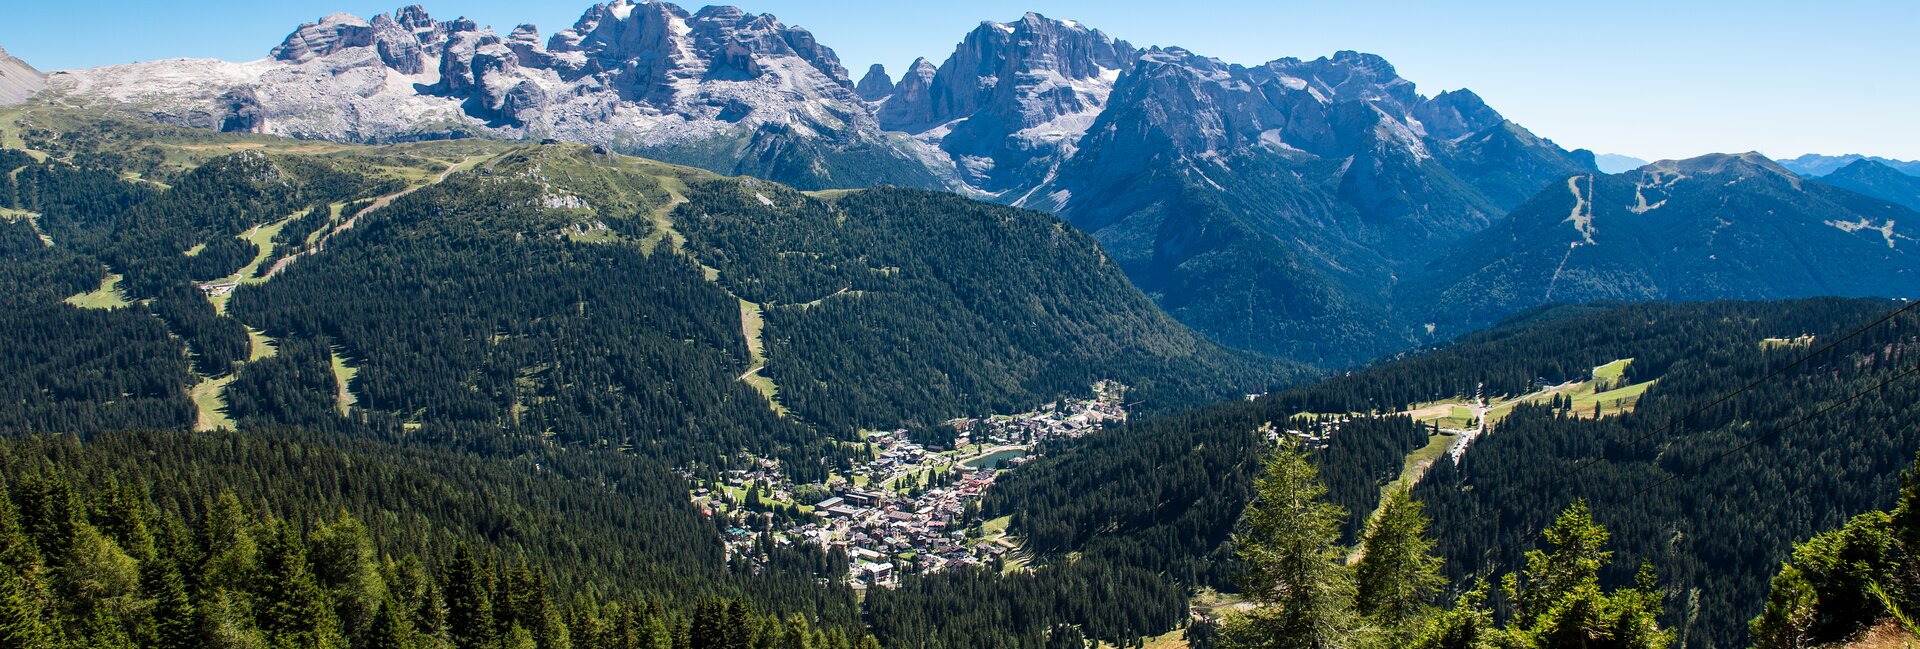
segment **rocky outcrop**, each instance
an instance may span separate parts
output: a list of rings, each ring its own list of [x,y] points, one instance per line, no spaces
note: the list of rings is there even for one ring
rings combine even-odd
[[[375,46],[383,64],[401,74],[416,75],[424,71],[426,59],[424,44],[414,31],[389,15],[381,14],[371,21]]]
[[[1499,113],[1490,107],[1477,95],[1466,89],[1443,92],[1427,101],[1417,103],[1410,112],[1426,135],[1440,139],[1453,140],[1483,131],[1501,123],[1503,119]]]
[[[894,89],[894,83],[882,64],[873,64],[856,85],[856,92],[864,101],[873,102],[882,100],[891,95]]]
[[[316,23],[305,23],[270,52],[270,56],[277,60],[293,63],[301,63],[320,57],[328,56],[346,49],[371,46],[375,41],[375,29],[370,23],[350,14],[338,13],[327,16]]]
[[[929,78],[920,61],[904,76],[878,112],[883,128],[911,133],[947,152],[968,184],[986,191],[1003,194],[1028,190],[1064,158],[1104,106],[1114,82],[1136,55],[1131,45],[1074,22],[1030,13],[1011,23],[985,22],[971,32]]]
[[[7,105],[20,102],[40,91],[45,85],[45,75],[26,63],[6,53],[5,49],[0,49],[0,105]]]

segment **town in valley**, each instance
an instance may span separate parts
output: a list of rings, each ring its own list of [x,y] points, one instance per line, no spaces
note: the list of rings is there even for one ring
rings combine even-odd
[[[862,432],[861,450],[868,460],[822,482],[794,484],[777,460],[741,455],[741,467],[725,471],[715,480],[693,480],[692,502],[707,515],[729,523],[722,536],[730,559],[763,560],[756,555],[766,542],[780,545],[805,544],[846,555],[849,581],[855,588],[892,587],[906,574],[928,574],[945,570],[985,566],[1003,570],[1024,565],[1018,545],[1004,534],[1007,520],[982,521],[977,503],[1000,475],[1033,459],[1041,442],[1077,438],[1127,420],[1126,387],[1110,380],[1093,384],[1090,397],[1056,401],[1025,413],[951,420],[931,434],[914,434],[905,429]]]

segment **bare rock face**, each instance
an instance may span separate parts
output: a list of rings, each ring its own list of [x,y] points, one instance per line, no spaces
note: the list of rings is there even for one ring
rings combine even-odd
[[[939,70],[925,58],[915,60],[893,89],[888,98],[878,109],[878,119],[882,125],[907,123],[918,124],[930,123],[934,119],[932,89]]]
[[[856,85],[855,89],[857,94],[865,101],[874,102],[882,100],[889,96],[893,93],[894,83],[886,71],[884,65],[874,64]]]
[[[4,49],[0,49],[0,105],[7,105],[20,102],[40,91],[45,85],[45,75],[23,61],[7,54]]]
[[[1442,92],[1428,101],[1419,103],[1412,108],[1411,115],[1417,119],[1427,134],[1433,137],[1452,140],[1483,131],[1501,123],[1504,118],[1469,89]]]
[[[371,21],[376,49],[385,65],[402,74],[412,75],[421,73],[426,67],[425,46],[412,29],[386,14],[381,14]]]
[[[366,47],[374,44],[375,29],[368,22],[350,14],[336,13],[323,18],[320,22],[303,24],[269,53],[273,59],[293,63],[301,63],[320,57],[324,57],[349,48]]]
[[[986,191],[1000,193],[1028,190],[1066,156],[1105,104],[1114,82],[1137,54],[1131,45],[1074,22],[1029,13],[1013,23],[985,22],[971,32],[929,79],[923,79],[917,64],[893,91],[878,115],[884,129],[911,132],[950,155],[965,182]]]
[[[246,63],[180,59],[84,70],[62,75],[59,83],[72,99],[130,104],[162,121],[330,140],[386,141],[480,133],[511,137],[555,137],[666,157],[682,151],[692,160],[712,161],[709,150],[739,151],[748,139],[778,137],[777,156],[848,155],[845,167],[827,161],[779,159],[769,163],[820,177],[782,179],[805,185],[839,175],[926,187],[949,187],[924,164],[929,156],[918,143],[882,133],[870,107],[857,95],[838,56],[803,29],[731,7],[708,7],[692,14],[669,2],[614,0],[589,7],[574,25],[545,39],[533,25],[520,25],[503,36],[466,18],[438,21],[417,5],[365,20],[340,13],[300,26],[263,60]],[[893,160],[900,169],[873,170],[873,159]],[[760,171],[746,160],[729,174]],[[779,124],[768,137],[759,127]]]

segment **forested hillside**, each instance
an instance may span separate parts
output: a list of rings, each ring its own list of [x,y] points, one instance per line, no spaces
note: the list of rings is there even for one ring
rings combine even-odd
[[[0,470],[9,498],[0,498],[0,635],[28,646],[127,647],[297,646],[302,647],[550,647],[777,646],[851,646],[863,637],[851,593],[819,587],[813,576],[837,570],[825,553],[779,554],[774,571],[728,571],[710,525],[684,504],[667,506],[685,487],[659,466],[627,458],[578,454],[517,458],[488,457],[293,430],[255,429],[245,432],[115,432],[82,443],[70,436],[40,436],[0,441]],[[805,613],[799,620],[777,619],[772,613]]]
[[[1855,642],[1860,646],[1912,645],[1920,634],[1913,612],[1920,609],[1920,585],[1914,578],[1920,574],[1920,462],[1902,474],[1895,505],[1887,510],[1864,513],[1795,545],[1791,560],[1783,563],[1772,579],[1764,611],[1749,622],[1756,649],[1777,649]]]
[[[1593,503],[1594,519],[1611,529],[1619,558],[1603,575],[1607,584],[1628,585],[1642,559],[1651,560],[1672,600],[1665,620],[1689,646],[1737,646],[1744,640],[1744,621],[1758,611],[1769,575],[1796,539],[1886,503],[1894,471],[1917,448],[1913,384],[1895,382],[1785,434],[1771,431],[1911,368],[1918,318],[1905,314],[1664,433],[1664,426],[1901,306],[1884,301],[1815,300],[1792,302],[1565,307],[1533,314],[1435,350],[1245,403],[1223,404],[1133,424],[1049,456],[1003,482],[984,505],[990,513],[1013,515],[1013,528],[1046,556],[1110,557],[1115,563],[1162,570],[1186,585],[1231,588],[1228,538],[1246,502],[1257,462],[1271,445],[1262,430],[1319,430],[1315,423],[1347,418],[1318,451],[1331,501],[1351,513],[1372,511],[1378,490],[1402,470],[1400,458],[1426,441],[1423,428],[1408,430],[1410,421],[1447,404],[1461,404],[1467,419],[1447,425],[1473,425],[1475,391],[1486,396],[1493,430],[1468,446],[1460,465],[1441,455],[1413,492],[1431,514],[1446,572],[1456,586],[1519,567],[1526,537],[1580,497]],[[1625,369],[1604,385],[1626,391],[1573,390],[1606,365]],[[1335,452],[1352,453],[1362,461],[1335,461]],[[1754,444],[1709,466],[1708,462],[1750,442]],[[1350,544],[1358,521],[1341,526]],[[1649,487],[1630,503],[1614,504]]]
[[[719,283],[761,308],[770,377],[780,388],[779,400],[808,420],[841,429],[909,424],[930,426],[956,415],[1010,412],[1109,378],[1130,386],[1132,397],[1148,411],[1239,396],[1226,386],[1256,387],[1299,376],[1297,368],[1255,364],[1249,355],[1223,349],[1176,323],[1131,285],[1091,237],[1043,213],[1003,207],[934,192],[882,188],[819,199],[765,183],[695,182],[674,217],[695,256],[718,270]]]
[[[1450,573],[1459,578],[1521,560],[1507,530],[1542,525],[1553,510],[1578,497],[1594,503],[1595,518],[1613,530],[1622,562],[1608,577],[1618,583],[1644,558],[1656,564],[1679,604],[1667,620],[1691,646],[1736,646],[1745,641],[1744,622],[1758,611],[1770,575],[1795,541],[1859,513],[1889,506],[1898,471],[1920,446],[1920,385],[1907,376],[1920,361],[1920,321],[1911,310],[1848,341],[1840,338],[1880,317],[1898,303],[1815,301],[1738,307],[1648,342],[1628,372],[1627,381],[1659,380],[1628,414],[1593,419],[1574,408],[1532,404],[1516,408],[1488,437],[1475,443],[1460,464],[1438,463],[1414,493],[1428,504]],[[1796,365],[1791,363],[1829,343],[1839,346]]]
[[[1708,155],[1686,160],[1664,161],[1627,173],[1563,176],[1488,228],[1462,240],[1393,288],[1404,316],[1435,325],[1435,333],[1443,338],[1494,324],[1513,313],[1540,305],[1608,300],[1773,300],[1828,296],[1914,298],[1920,266],[1912,251],[1916,234],[1909,227],[1920,215],[1891,198],[1877,198],[1831,183],[1802,179],[1756,153]]]
[[[887,190],[821,196],[565,145],[538,146],[468,141],[361,147],[177,131],[83,113],[33,109],[4,114],[0,127],[29,150],[0,150],[0,301],[5,301],[0,466],[21,517],[60,510],[74,533],[36,539],[9,562],[9,602],[46,609],[31,632],[83,646],[207,646],[215,636],[306,646],[378,646],[393,634],[464,648],[530,636],[538,646],[658,646],[664,627],[676,646],[850,646],[864,642],[843,556],[765,543],[750,562],[724,552],[719,534],[766,521],[690,505],[691,483],[770,457],[801,482],[821,482],[856,459],[859,428],[927,427],[953,417],[1027,408],[1117,379],[1150,411],[1232,397],[1303,376],[1301,367],[1221,348],[1176,324],[1129,284],[1092,241],[1049,216],[928,193]],[[446,617],[458,609],[489,619],[484,639]],[[189,614],[194,635],[155,613],[165,603]],[[1169,611],[1154,626],[1174,624],[1185,593],[1168,590]],[[1079,573],[1036,583],[1084,583],[1116,573]],[[1137,569],[1125,578],[1150,586],[1157,577]],[[98,568],[108,585],[74,581]]]

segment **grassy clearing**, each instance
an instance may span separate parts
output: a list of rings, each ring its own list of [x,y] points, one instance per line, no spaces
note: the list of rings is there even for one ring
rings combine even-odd
[[[778,401],[778,385],[769,377],[765,376],[764,371],[767,361],[764,353],[765,347],[762,335],[764,328],[763,310],[759,304],[739,299],[743,335],[748,348],[750,365],[747,371],[741,375],[740,380],[752,387],[764,397],[776,413],[786,417],[788,410]]]
[[[1403,462],[1403,467],[1396,479],[1382,486],[1379,492],[1379,503],[1384,503],[1386,496],[1396,490],[1411,489],[1437,461],[1446,456],[1447,452],[1460,437],[1456,435],[1443,433],[1436,435],[1430,435],[1426,445],[1409,453]],[[1360,558],[1360,548],[1356,545],[1348,556],[1349,563],[1356,561]],[[1369,515],[1369,520],[1379,516],[1378,503],[1375,510]]]
[[[1595,406],[1599,405],[1599,416],[1606,416],[1631,412],[1645,392],[1658,383],[1658,378],[1654,380],[1597,393],[1592,393],[1574,397],[1572,411],[1575,416],[1589,417],[1594,416]]]
[[[1394,414],[1410,417],[1416,422],[1451,429],[1465,429],[1474,426],[1477,420],[1475,402],[1462,398],[1419,404],[1409,410]]]
[[[1189,649],[1189,644],[1185,637],[1185,629],[1176,629],[1165,634],[1144,639],[1143,649]]]
[[[41,241],[47,247],[52,247],[55,242],[40,229],[39,218],[41,214],[31,211],[0,207],[0,220],[11,222],[26,221]]]
[[[1626,370],[1632,363],[1634,359],[1630,358],[1614,361],[1595,368],[1592,372],[1592,376],[1595,381],[1617,380],[1623,377]]]
[[[303,212],[294,214],[273,223],[255,226],[237,237],[253,244],[257,250],[255,256],[245,265],[230,276],[217,281],[217,283],[252,284],[264,283],[267,279],[256,276],[261,266],[272,256],[275,249],[275,238],[290,222],[306,214]],[[232,296],[232,291],[222,295],[208,297],[218,313],[225,315]],[[205,248],[205,243],[196,246],[195,250]]]
[[[64,301],[69,304],[80,308],[93,309],[115,309],[127,307],[131,304],[117,286],[124,277],[119,274],[110,274],[105,277],[100,288],[90,292],[68,297]]]
[[[982,540],[989,540],[1004,536],[1010,526],[1012,515],[1007,515],[985,521],[980,526]]]
[[[231,374],[217,379],[204,378],[189,390],[189,394],[198,412],[195,429],[201,432],[234,428],[235,423],[227,414],[227,405],[224,393],[226,386],[234,381],[237,376]]]
[[[1436,435],[1430,435],[1428,443],[1422,447],[1411,452],[1404,460],[1402,470],[1395,480],[1382,487],[1381,495],[1397,489],[1410,489],[1439,458],[1443,457],[1460,436],[1444,433]]]
[[[277,345],[274,340],[261,331],[247,326],[250,343],[250,351],[249,362],[257,361],[277,355]]]
[[[671,176],[655,177],[667,192],[669,200],[649,214],[652,227],[648,234],[640,242],[641,248],[650,255],[663,241],[676,251],[682,250],[686,241],[685,236],[675,229],[672,220],[672,213],[678,206],[687,202],[684,194],[687,188],[686,184],[679,179]],[[715,277],[708,277],[710,282]]]
[[[331,368],[336,381],[337,394],[336,398],[340,414],[344,416],[349,414],[352,407],[357,404],[357,399],[351,390],[351,383],[358,373],[360,368],[352,366],[341,354],[337,348],[330,351],[331,357]]]

